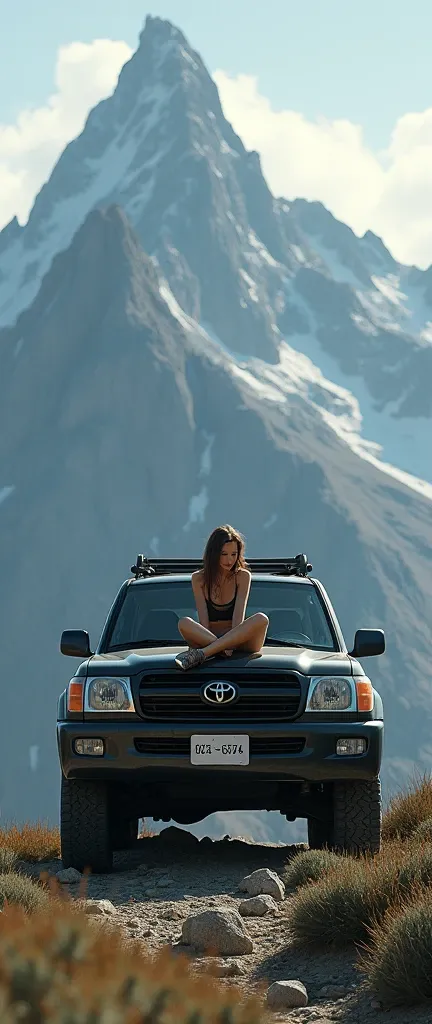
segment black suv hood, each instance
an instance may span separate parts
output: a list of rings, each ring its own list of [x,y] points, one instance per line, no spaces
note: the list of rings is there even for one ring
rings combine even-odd
[[[272,646],[267,645],[259,655],[236,652],[229,658],[213,658],[200,667],[199,672],[214,675],[216,671],[233,672],[247,668],[253,673],[254,669],[268,671],[275,670],[296,671],[308,676],[321,675],[351,675],[353,663],[348,654],[341,652]],[[176,668],[174,659],[179,650],[179,645],[171,647],[151,648],[112,652],[94,655],[87,661],[87,671],[89,675],[118,674],[127,676],[146,671],[168,671]],[[179,679],[195,677],[195,669],[184,673],[178,669]]]

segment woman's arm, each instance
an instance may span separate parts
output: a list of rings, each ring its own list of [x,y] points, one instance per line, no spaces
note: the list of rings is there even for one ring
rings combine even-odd
[[[208,611],[203,588],[201,572],[199,571],[192,574],[192,587],[200,624],[209,630],[209,622]]]
[[[240,624],[244,621],[246,609],[251,583],[251,573],[246,569],[242,569],[237,573],[238,585],[236,601],[233,614],[232,624],[232,628]]]

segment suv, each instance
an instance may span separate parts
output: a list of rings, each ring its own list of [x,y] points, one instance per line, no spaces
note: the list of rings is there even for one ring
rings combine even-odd
[[[216,657],[183,674],[174,664],[174,657],[185,645],[177,630],[180,617],[196,615],[190,574],[202,565],[199,560],[161,559],[151,562],[139,554],[132,577],[123,583],[110,611],[95,653],[91,651],[88,633],[78,629],[62,632],[61,653],[83,660],[58,702],[58,746],[62,775],[61,806],[61,847],[64,866],[103,872],[111,869],[114,850],[129,848],[137,837],[140,817],[189,825],[215,812],[231,810],[278,810],[290,821],[307,818],[309,846],[358,853],[379,851],[381,831],[381,790],[379,778],[383,732],[383,702],[356,658],[382,654],[386,646],[383,630],[358,629],[352,651],[348,652],[338,621],[322,583],[309,576],[312,568],[304,554],[289,559],[249,560],[252,579],[247,612],[263,611],[270,617],[267,638],[260,654],[240,652]]]

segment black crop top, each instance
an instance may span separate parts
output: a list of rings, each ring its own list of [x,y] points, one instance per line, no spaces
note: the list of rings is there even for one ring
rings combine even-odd
[[[222,621],[231,621],[232,619],[233,613],[237,595],[237,584],[233,599],[229,602],[224,604],[216,604],[209,599],[206,599],[206,601],[208,612],[209,622]]]

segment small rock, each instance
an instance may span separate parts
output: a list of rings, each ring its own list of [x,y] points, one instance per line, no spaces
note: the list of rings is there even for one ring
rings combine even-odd
[[[298,1007],[306,1007],[308,1004],[308,997],[306,988],[299,980],[290,980],[288,981],[275,981],[269,988],[267,994],[267,1003],[270,1008],[275,1009],[286,1009]]]
[[[375,998],[370,1002],[371,1009],[377,1010],[381,1010],[383,1009],[383,1005],[379,999]]]
[[[260,895],[245,900],[240,904],[238,909],[241,916],[244,917],[260,917],[270,913],[274,914],[278,912],[277,904],[273,897],[269,895]]]
[[[196,965],[198,971],[209,973],[218,978],[226,978],[242,976],[246,973],[245,967],[234,961],[227,961],[210,958],[203,963]]]
[[[177,920],[182,918],[182,913],[177,909],[173,907],[170,907],[161,915],[164,920]]]
[[[66,868],[68,869],[63,869],[57,872],[56,875],[57,880],[62,884],[70,884],[77,883],[81,881],[83,876],[77,869],[73,868]]]
[[[127,921],[129,928],[136,930],[140,928],[141,923],[139,919],[137,918],[132,918]]]
[[[169,845],[173,844],[187,848],[192,848],[198,845],[199,840],[191,833],[175,826],[170,826],[167,828],[162,830],[157,837],[158,841]]]
[[[154,888],[152,888],[144,890],[144,896],[148,898],[156,898],[159,894],[158,889]]]
[[[116,913],[116,908],[110,900],[104,899],[99,900],[93,899],[89,899],[84,902],[83,908],[86,914],[97,916],[110,916]]]
[[[240,884],[239,889],[246,892],[251,896],[256,896],[264,894],[271,895],[275,900],[280,901],[284,899],[285,893],[285,887],[283,882],[277,874],[277,873],[267,868],[262,868],[256,870],[244,878]]]
[[[190,945],[204,953],[229,956],[247,954],[253,952],[253,943],[246,931],[243,920],[237,911],[229,909],[225,910],[220,909],[206,911],[190,916],[183,922],[182,933],[182,943]]]
[[[146,876],[152,869],[147,864],[141,863],[136,868],[136,874],[141,875],[145,874]]]

